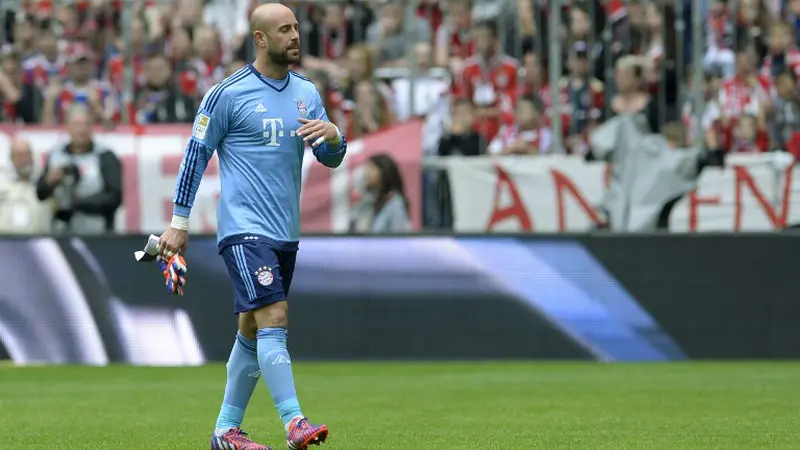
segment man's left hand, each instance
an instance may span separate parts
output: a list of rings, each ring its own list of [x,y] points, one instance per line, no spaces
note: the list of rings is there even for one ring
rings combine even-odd
[[[335,142],[340,137],[336,127],[330,122],[319,120],[311,120],[303,118],[299,118],[298,120],[302,125],[297,132],[298,135],[303,137],[304,142],[308,142],[315,147],[319,145],[324,141],[329,142]],[[318,142],[317,141],[321,138],[323,139]]]

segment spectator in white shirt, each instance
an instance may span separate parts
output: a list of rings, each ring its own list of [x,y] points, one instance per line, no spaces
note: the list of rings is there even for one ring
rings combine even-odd
[[[399,120],[404,121],[414,117],[422,117],[427,115],[440,99],[448,90],[449,85],[443,78],[434,76],[430,71],[433,57],[433,50],[431,44],[426,42],[414,44],[413,50],[416,61],[416,75],[395,79],[392,84],[396,113]],[[413,112],[412,109],[412,82],[413,84]]]
[[[46,234],[50,232],[51,215],[49,203],[42,202],[37,198],[36,187],[33,177],[34,165],[31,147],[28,141],[16,137],[11,143],[10,150],[11,161],[14,171],[11,175],[0,180],[0,233],[7,234]]]

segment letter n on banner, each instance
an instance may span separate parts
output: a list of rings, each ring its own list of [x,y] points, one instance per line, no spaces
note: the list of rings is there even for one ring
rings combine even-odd
[[[791,167],[785,171],[785,182],[781,200],[780,211],[776,212],[772,205],[764,196],[757,186],[752,176],[746,168],[742,166],[734,166],[735,176],[735,207],[734,230],[740,232],[743,212],[742,198],[743,194],[743,184],[747,186],[766,214],[774,228],[779,229],[785,228],[789,212],[791,190],[791,186],[793,171]]]
[[[557,197],[558,231],[563,232],[567,230],[566,216],[565,191],[569,192],[578,203],[595,225],[599,225],[603,222],[600,217],[592,206],[580,192],[575,184],[567,175],[556,169],[551,169],[551,173],[553,180]]]
[[[497,224],[511,218],[517,218],[520,225],[521,231],[533,232],[533,222],[526,209],[516,186],[510,175],[498,165],[495,165],[497,176],[497,182],[495,188],[492,212],[487,227],[487,231],[491,231]],[[501,208],[500,205],[502,201],[504,189],[507,190],[511,199],[511,205]]]

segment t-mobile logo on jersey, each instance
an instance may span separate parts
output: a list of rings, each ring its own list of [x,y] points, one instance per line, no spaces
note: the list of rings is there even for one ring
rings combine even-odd
[[[262,120],[263,136],[267,141],[266,145],[270,147],[279,147],[279,143],[278,138],[282,138],[286,134],[284,130],[283,121],[281,118],[266,118]],[[296,130],[289,130],[287,134],[291,137],[296,137]]]

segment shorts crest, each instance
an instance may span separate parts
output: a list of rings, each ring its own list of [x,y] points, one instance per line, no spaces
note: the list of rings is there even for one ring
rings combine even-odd
[[[255,274],[259,283],[263,286],[268,286],[272,284],[274,280],[274,276],[272,272],[272,268],[267,266],[263,266],[258,269]]]

